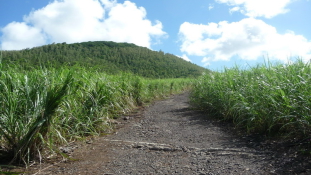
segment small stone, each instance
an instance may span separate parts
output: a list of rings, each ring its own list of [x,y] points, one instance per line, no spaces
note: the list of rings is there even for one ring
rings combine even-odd
[[[124,116],[123,119],[125,120],[129,120],[131,118],[128,116]]]
[[[119,124],[121,123],[115,120],[111,119],[107,121],[110,123],[113,124]]]
[[[87,140],[86,143],[88,144],[92,144],[94,142],[91,140]]]

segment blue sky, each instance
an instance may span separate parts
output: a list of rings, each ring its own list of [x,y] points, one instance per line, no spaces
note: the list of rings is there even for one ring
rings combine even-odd
[[[129,42],[155,50],[159,50],[179,56],[196,64],[214,70],[221,70],[225,67],[231,67],[235,65],[245,67],[263,63],[264,58],[286,63],[289,58],[295,59],[299,57],[306,61],[311,60],[311,23],[310,19],[311,13],[311,0],[192,0],[133,0],[129,1],[117,0],[0,0],[0,45],[2,50],[16,50],[34,47],[47,44],[64,42],[71,43],[87,41],[106,41]]]

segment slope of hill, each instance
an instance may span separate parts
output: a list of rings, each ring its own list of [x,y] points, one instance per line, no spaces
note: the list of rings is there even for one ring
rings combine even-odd
[[[192,77],[196,77],[202,75],[202,72],[209,70],[186,61],[174,55],[160,51],[153,51],[147,48],[136,46],[135,44],[123,43],[117,43],[109,41],[96,41],[94,42],[88,42],[69,44],[64,43],[58,44],[53,44],[17,51],[3,51],[3,61],[4,65],[10,65],[15,64],[27,69],[31,67],[38,67],[42,66],[47,67],[57,67],[65,65],[68,66],[79,66],[105,72],[109,74],[114,74],[122,72],[128,72],[145,77],[154,78],[169,78]]]

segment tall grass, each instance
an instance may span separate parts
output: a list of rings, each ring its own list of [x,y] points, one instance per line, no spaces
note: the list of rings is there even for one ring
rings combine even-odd
[[[33,157],[35,153],[41,150],[45,139],[47,139],[53,117],[56,110],[62,102],[67,92],[68,87],[72,82],[72,76],[68,74],[61,77],[53,77],[56,78],[61,78],[57,80],[49,78],[48,80],[49,73],[40,71],[29,72],[27,75],[20,73],[14,73],[12,69],[12,72],[1,71],[0,80],[0,126],[1,142],[8,152],[13,155],[13,160],[21,160],[26,161]]]
[[[310,63],[304,63],[299,60],[292,64],[284,65],[279,64],[273,65],[269,64],[256,66],[247,70],[242,70],[237,67],[230,69],[225,69],[224,72],[215,72],[201,77],[194,85],[192,96],[192,102],[200,108],[205,110],[214,115],[226,119],[231,120],[239,126],[245,128],[249,132],[256,132],[270,134],[280,134],[300,136],[305,136],[310,133],[311,111],[311,67]]]
[[[22,161],[26,163],[37,157],[43,156],[43,149],[48,148],[49,152],[57,151],[57,145],[65,143],[69,140],[83,137],[91,135],[98,135],[106,131],[111,128],[110,119],[129,112],[138,106],[158,98],[162,98],[174,93],[178,93],[191,86],[193,80],[187,79],[172,79],[158,80],[146,79],[129,74],[109,75],[76,67],[71,70],[67,68],[24,71],[12,67],[5,70],[0,69],[0,147],[4,148],[8,154],[10,154],[13,160]]]

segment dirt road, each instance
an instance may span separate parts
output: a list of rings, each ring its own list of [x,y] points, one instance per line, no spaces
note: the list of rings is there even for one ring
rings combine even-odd
[[[52,164],[43,164],[41,166],[35,166],[28,170],[32,174],[104,174],[108,175],[151,174],[218,175],[226,175],[231,174],[235,175],[266,174],[311,174],[309,167],[310,163],[309,159],[305,159],[305,165],[297,160],[293,155],[286,155],[286,153],[275,151],[276,146],[270,142],[268,143],[259,139],[260,137],[238,135],[234,129],[230,124],[206,117],[206,115],[198,111],[191,110],[189,103],[188,93],[184,93],[162,101],[158,101],[146,108],[139,114],[121,118],[119,126],[112,135],[97,138],[74,150],[71,156],[74,160]]]

